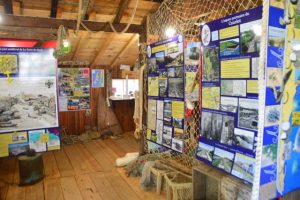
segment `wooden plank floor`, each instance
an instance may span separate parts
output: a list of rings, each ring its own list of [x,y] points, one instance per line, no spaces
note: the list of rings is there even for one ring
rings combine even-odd
[[[98,200],[123,200],[127,199],[134,200],[156,200],[165,199],[164,195],[156,195],[154,192],[144,191],[139,187],[139,178],[127,177],[123,168],[116,168],[114,165],[116,158],[123,156],[129,152],[138,151],[138,145],[135,141],[130,133],[126,133],[123,138],[116,140],[95,140],[85,144],[78,144],[65,146],[62,150],[43,153],[43,157],[45,176],[44,180],[34,185],[23,187],[18,186],[19,180],[17,158],[4,158],[0,159],[0,199],[3,200],[64,200],[81,200],[85,199]]]

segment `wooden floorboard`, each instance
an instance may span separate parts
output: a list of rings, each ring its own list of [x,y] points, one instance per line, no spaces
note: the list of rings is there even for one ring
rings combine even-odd
[[[45,200],[64,200],[63,195],[60,183],[60,178],[54,178],[52,179],[48,179],[44,180],[44,192]]]
[[[55,157],[53,153],[53,152],[49,151],[51,152],[45,152],[43,155],[43,159],[44,169],[45,177],[48,178],[59,178],[60,176],[59,170],[57,165]]]
[[[19,180],[19,170],[16,158],[0,158],[0,200],[86,200],[122,200],[126,199],[135,200],[160,200],[165,199],[164,195],[156,195],[155,192],[143,191],[139,186],[139,178],[126,177],[124,169],[115,167],[115,160],[119,157],[123,157],[126,153],[138,151],[137,144],[131,133],[126,133],[123,138],[115,140],[110,139],[104,140],[96,140],[83,144],[77,144],[65,146],[60,150],[43,153],[43,159],[45,179],[33,185],[22,187],[18,186]]]
[[[58,168],[61,176],[63,177],[70,176],[74,176],[75,174],[74,170],[64,150],[62,149],[63,150],[59,150],[52,152],[54,153],[57,165]]]
[[[60,182],[64,198],[64,199],[77,200],[81,200],[83,199],[81,195],[81,193],[77,184],[75,177],[64,177],[60,179]]]

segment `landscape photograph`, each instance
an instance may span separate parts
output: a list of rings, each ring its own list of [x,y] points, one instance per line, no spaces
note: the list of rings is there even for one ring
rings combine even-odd
[[[12,83],[8,83],[5,79],[0,79],[0,103],[0,132],[12,132],[22,130],[34,129],[51,127],[58,126],[57,98],[56,91],[56,78],[54,77],[37,78],[33,77],[27,78],[24,77],[20,78],[13,78]],[[31,88],[35,88],[34,90]]]
[[[231,169],[233,164],[234,154],[232,153],[219,148],[215,148],[214,154],[213,157],[212,165],[225,171],[229,173],[231,172]]]
[[[234,56],[239,55],[240,51],[240,49],[239,38],[234,38],[236,39],[232,39],[223,41],[220,42],[220,55],[221,57],[230,56]]]
[[[202,74],[202,81],[205,82],[214,82],[219,81],[220,73],[220,69],[219,58],[218,54],[219,48],[217,47],[214,47],[210,48],[203,48],[203,55]]]
[[[254,21],[246,23],[240,25],[241,49],[242,54],[254,53],[258,53],[260,52],[260,48],[261,30],[262,30],[261,25],[262,21],[261,20],[257,20],[255,21]]]
[[[197,151],[196,155],[200,158],[202,158],[210,162],[212,162],[214,147],[210,145],[206,144],[202,142],[199,142]]]

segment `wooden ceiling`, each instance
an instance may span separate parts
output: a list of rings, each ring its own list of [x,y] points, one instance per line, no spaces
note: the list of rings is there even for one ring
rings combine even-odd
[[[139,0],[135,15],[127,32],[122,34],[114,33],[108,22],[112,22],[117,31],[123,31],[129,21],[136,4],[136,0],[81,0],[81,16],[78,16],[78,11],[80,6],[79,0],[0,0],[0,38],[32,39],[47,40],[56,40],[58,28],[61,24],[68,28],[70,41],[72,48],[72,52],[60,61],[72,61],[85,62],[94,65],[117,66],[121,64],[134,64],[138,57],[139,34],[143,31],[142,23],[146,16],[157,10],[162,0],[157,0],[153,1]],[[93,32],[88,31],[82,26],[79,27],[80,31],[75,31],[77,27],[77,21],[78,17],[80,18],[85,26]]]

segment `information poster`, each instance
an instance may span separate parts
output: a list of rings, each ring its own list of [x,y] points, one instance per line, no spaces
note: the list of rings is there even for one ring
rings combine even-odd
[[[202,95],[201,108],[200,137],[196,155],[198,159],[250,183],[253,183],[254,170],[255,166],[255,144],[257,135],[258,123],[258,78],[257,73],[260,48],[262,7],[259,7],[242,12],[214,21],[208,23],[201,27],[202,50],[202,68],[201,87]]]
[[[32,148],[38,151],[45,151],[49,150],[45,144],[45,148],[34,148],[37,146],[32,146],[30,142],[29,132],[38,129],[44,133],[46,129],[59,126],[58,118],[57,84],[56,79],[57,61],[53,56],[53,49],[21,48],[0,48],[0,135],[0,157],[11,156],[16,156],[21,154]],[[56,149],[60,149],[59,130],[57,134]]]
[[[89,68],[59,68],[58,72],[59,94],[59,111],[68,111],[85,110],[90,109],[90,72]]]
[[[184,148],[184,121],[185,105],[184,101],[185,95],[185,79],[184,56],[184,44],[182,35],[178,35],[178,36],[152,44],[148,48],[148,95],[147,138],[148,140],[178,152],[183,152]],[[195,62],[198,57],[191,52],[191,62]],[[189,80],[193,79],[194,74],[190,74]],[[192,49],[199,52],[199,49]]]
[[[299,102],[300,98],[299,73],[299,51],[295,49],[300,40],[300,30],[296,20],[292,19],[291,23],[287,26],[280,24],[280,19],[285,17],[284,10],[284,1],[277,1],[271,0],[269,10],[270,15],[269,19],[268,28],[267,64],[265,68],[266,89],[265,92],[265,115],[261,164],[260,187],[260,199],[273,199],[287,194],[292,191],[300,188],[300,184],[298,180],[300,179],[300,170],[299,166],[300,160],[300,127],[299,120],[300,106]],[[295,10],[295,15],[299,15],[299,1],[297,6],[290,4],[288,10],[291,9]],[[292,63],[291,59],[293,54],[296,56]]]
[[[104,83],[105,79],[104,77],[105,77],[104,73],[104,69],[92,69],[92,88],[99,88],[104,87]]]

